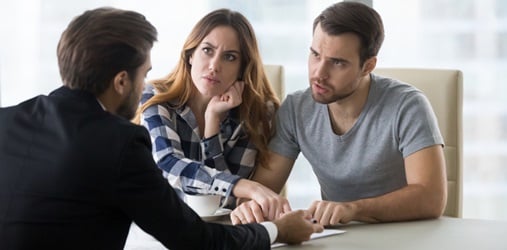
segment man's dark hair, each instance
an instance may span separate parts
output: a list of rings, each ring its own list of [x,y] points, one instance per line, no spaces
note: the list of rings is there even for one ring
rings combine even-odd
[[[87,11],[74,19],[63,33],[58,44],[57,54],[60,73],[64,85],[70,88],[88,91],[96,95],[103,93],[109,86],[116,74],[124,70],[128,73],[131,79],[135,78],[136,69],[144,63],[154,43],[157,39],[157,32],[154,26],[148,22],[144,16],[136,12],[110,8],[99,8]]]
[[[319,23],[323,31],[330,35],[339,35],[345,33],[354,33],[361,39],[360,58],[360,66],[368,59],[377,55],[384,39],[384,30],[382,20],[380,16],[375,10],[368,6],[358,2],[340,2],[330,6],[323,11],[320,15],[315,18],[313,25],[313,32]]]

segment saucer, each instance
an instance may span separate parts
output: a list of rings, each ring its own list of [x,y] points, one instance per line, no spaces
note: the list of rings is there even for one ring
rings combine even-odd
[[[201,216],[201,218],[205,221],[213,221],[218,219],[222,217],[230,214],[232,210],[224,208],[221,208],[217,210],[214,215],[205,216]]]

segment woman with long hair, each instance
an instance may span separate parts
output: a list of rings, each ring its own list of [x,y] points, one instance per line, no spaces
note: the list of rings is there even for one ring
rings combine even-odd
[[[252,26],[242,14],[226,9],[211,11],[196,24],[184,44],[178,64],[168,76],[151,82],[145,88],[136,120],[148,129],[153,143],[153,155],[164,175],[184,200],[185,194],[213,194],[225,197],[224,202],[233,206],[231,197],[255,200],[261,207],[266,218],[273,219],[282,213],[290,210],[288,202],[269,189],[248,179],[256,167],[267,167],[268,143],[274,132],[273,124],[274,114],[279,106],[279,102],[265,74],[256,39]]]

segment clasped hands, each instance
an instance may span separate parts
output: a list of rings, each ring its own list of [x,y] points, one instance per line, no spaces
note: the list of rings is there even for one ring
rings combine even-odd
[[[251,200],[239,199],[238,203],[241,203],[231,212],[230,217],[232,224],[237,224],[256,223],[264,221],[273,221],[278,219],[291,212],[291,208],[287,199],[266,188],[262,186],[260,194],[258,190],[252,192]],[[310,216],[309,219],[315,220],[315,222],[323,226],[342,224],[345,224],[349,222],[353,219],[355,212],[355,206],[349,203],[326,201],[319,200],[313,202],[309,208],[304,212]]]

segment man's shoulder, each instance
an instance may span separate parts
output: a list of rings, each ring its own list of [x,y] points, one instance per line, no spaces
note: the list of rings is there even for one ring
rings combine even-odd
[[[293,92],[287,95],[284,101],[285,105],[296,106],[305,106],[310,105],[313,103],[315,103],[311,95],[311,90],[312,89],[308,88],[307,89],[299,90]]]
[[[377,87],[377,88],[389,93],[396,93],[396,94],[400,93],[417,92],[418,90],[410,84],[397,79],[384,76],[380,75],[372,74],[372,81]]]
[[[120,117],[116,115],[111,114],[107,114],[107,117],[101,121],[98,122],[104,122],[104,126],[107,126],[113,129],[110,129],[116,133],[130,133],[134,134],[143,135],[147,134],[147,132],[146,128],[140,125],[134,123],[122,117]]]
[[[299,90],[287,95],[280,108],[278,112],[279,116],[283,117],[284,120],[291,119],[290,117],[296,121],[300,122],[304,124],[307,121],[313,119],[316,115],[318,118],[320,112],[325,104],[318,103],[313,99],[311,90],[312,89],[308,88],[304,90]]]
[[[372,97],[376,100],[383,102],[392,103],[395,105],[399,105],[399,103],[416,98],[414,99],[424,98],[423,92],[408,83],[392,78],[387,77],[379,75],[372,74]]]
[[[307,96],[311,96],[311,89],[309,88],[305,88],[307,89],[303,89],[297,90],[291,93],[287,94],[287,96],[286,98],[296,99],[300,99],[305,97]]]

